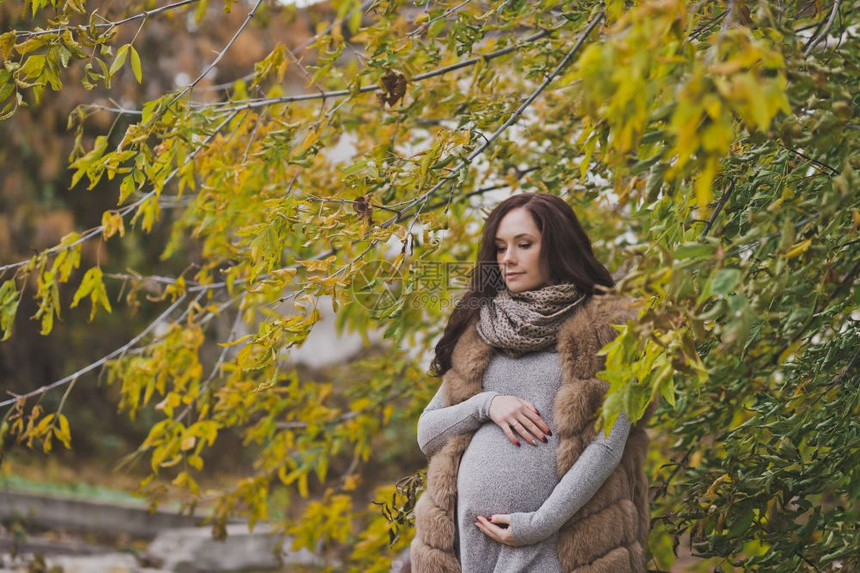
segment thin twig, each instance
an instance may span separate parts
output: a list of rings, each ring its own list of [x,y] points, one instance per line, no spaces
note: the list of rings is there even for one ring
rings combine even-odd
[[[339,97],[350,95],[350,90],[341,90],[320,94],[306,94],[281,98],[271,98],[263,100],[249,100],[246,104],[232,108],[220,109],[218,113],[228,113],[228,115],[215,130],[187,157],[184,165],[193,159],[206,143],[240,112],[248,109],[292,101],[298,101]],[[510,53],[523,45],[547,36],[565,24],[561,24],[557,27],[541,31],[526,38],[521,42],[485,55],[469,59],[413,77],[413,81],[419,81],[448,73],[474,64],[481,60],[488,61]],[[83,233],[79,239],[67,245],[53,247],[44,252],[48,254],[55,254],[72,248],[102,233],[104,227],[100,225]],[[150,197],[155,194],[154,190],[141,197],[138,201],[122,209],[120,213],[123,217],[139,206]],[[0,273],[29,264],[29,259],[1,266]],[[366,86],[358,91],[362,93],[381,90],[380,86]],[[164,181],[164,186],[179,172],[180,168],[176,168]],[[412,201],[410,207],[417,203]],[[170,108],[168,104],[164,109]],[[257,5],[262,1],[258,0]]]
[[[320,425],[327,426],[338,425],[355,418],[368,411],[378,408],[384,404],[405,394],[408,388],[402,388],[393,394],[386,397],[386,399],[372,403],[356,411],[352,411],[345,413],[330,420],[321,422]],[[290,430],[299,429],[304,429],[308,427],[310,423],[298,421],[289,421],[287,422],[280,422],[275,425],[279,429],[286,429]]]
[[[830,174],[834,176],[839,175],[839,171],[833,167],[815,159],[808,156],[803,153],[785,145],[781,145],[781,147],[810,162],[819,169],[823,168],[828,170]]]
[[[808,56],[810,54],[817,44],[824,40],[832,28],[841,5],[841,0],[834,0],[828,20],[821,32],[807,43],[804,49],[804,56]]]
[[[837,287],[825,300],[825,305],[820,308],[815,304],[812,311],[798,330],[790,339],[783,343],[781,347],[775,352],[771,356],[769,364],[774,366],[778,364],[780,356],[790,348],[793,344],[801,339],[818,314],[822,312],[834,299],[843,294],[843,290],[853,287],[860,272],[860,260],[858,260]]]
[[[499,128],[477,148],[467,156],[465,160],[425,193],[408,203],[402,211],[404,213],[410,210],[416,205],[424,203],[444,185],[454,179],[462,169],[466,168],[480,155],[505,131],[518,120],[529,106],[560,73],[566,67],[583,44],[592,31],[605,16],[602,11],[589,25],[576,43],[567,53],[555,68],[530,96],[526,98],[523,102]],[[402,215],[398,215],[387,220],[379,226],[385,228],[399,221]]]
[[[197,396],[203,395],[220,370],[221,367],[231,346],[230,344],[225,344],[207,379],[201,385]],[[242,303],[240,303],[237,309],[235,318],[227,339],[228,343],[233,342],[236,331],[241,323],[242,311]],[[190,412],[196,400],[185,408],[183,412],[176,418],[176,422],[182,422]],[[236,299],[240,298],[244,299],[247,293],[243,294],[228,302],[232,304]]]
[[[721,196],[716,208],[707,222],[705,227],[702,232],[700,238],[703,238],[707,235],[716,219],[733,191],[735,187],[736,182],[734,178],[730,178],[730,184],[728,189]]]
[[[261,4],[263,0],[257,0],[247,15],[245,19],[221,51],[217,55],[216,57],[198,77],[192,82],[183,88],[183,90],[178,94],[162,109],[161,113],[168,109],[177,101],[190,91],[220,62],[224,55],[232,46],[250,22]],[[154,114],[149,123],[155,121],[160,114]]]
[[[107,355],[70,375],[54,382],[36,389],[25,394],[17,395],[13,398],[0,402],[0,408],[11,405],[23,398],[26,399],[35,396],[43,394],[55,388],[62,386],[71,382],[80,376],[87,373],[104,364],[113,357],[122,353],[136,344],[175,310],[187,296],[183,294],[140,333],[124,345],[118,348]]]
[[[85,242],[90,239],[101,234],[104,228],[102,225],[86,230],[76,241],[63,246],[57,245],[44,251],[43,254],[56,254],[67,250]],[[224,126],[232,120],[238,113],[229,116],[220,123],[211,134],[204,139],[197,148],[188,155],[182,167],[188,164]],[[156,191],[152,190],[133,203],[119,210],[119,214],[124,217],[131,212],[156,193]],[[0,273],[27,265],[30,259],[0,266]],[[174,178],[181,168],[177,167],[166,177],[163,186]]]
[[[202,86],[196,89],[198,92],[213,91],[228,89],[233,87],[236,81],[242,80],[248,81],[254,78],[259,72],[253,71],[238,79],[210,86]],[[328,34],[334,28],[335,22],[332,22],[323,30],[296,47],[294,49],[295,52],[303,52],[311,45],[316,42],[319,37]],[[365,0],[357,9],[364,11],[372,4],[374,0]],[[350,10],[346,15],[353,14]]]
[[[471,2],[471,0],[463,0],[461,3],[447,10],[443,13],[421,24],[407,34],[407,37],[411,38],[425,31],[433,24],[437,21],[444,19],[456,12]]]
[[[688,40],[696,39],[703,33],[707,31],[715,25],[722,18],[728,14],[728,10],[724,10],[710,19],[704,24],[690,33]]]
[[[379,91],[383,88],[378,85],[368,85],[354,91],[349,89],[336,90],[320,93],[301,94],[272,98],[263,98],[199,104],[198,108],[214,108],[223,113],[238,110],[250,109],[283,103],[339,98],[353,95]],[[472,66],[481,61],[487,62],[515,51],[525,45],[547,36],[566,24],[566,22],[554,28],[546,29],[525,38],[520,42],[484,55],[465,59],[456,63],[414,76],[410,81],[417,82],[443,75],[463,68]]]
[[[146,11],[124,19],[113,22],[102,23],[91,26],[96,29],[101,29],[117,27],[139,19],[146,19],[147,17],[156,15],[160,13],[187,5],[199,2],[201,0],[181,0],[181,1],[170,4],[151,10]],[[16,39],[24,37],[28,38],[38,37],[51,34],[61,34],[66,31],[81,29],[88,29],[89,25],[79,24],[81,25],[69,25],[50,29],[34,31],[16,31]]]

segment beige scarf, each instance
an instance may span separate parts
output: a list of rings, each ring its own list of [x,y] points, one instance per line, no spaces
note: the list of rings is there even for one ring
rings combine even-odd
[[[512,292],[504,288],[480,308],[480,318],[477,328],[478,335],[488,344],[501,349],[511,357],[517,358],[529,352],[555,346],[558,329],[576,306],[586,299],[585,294],[578,290],[573,283],[561,283],[521,292]]]

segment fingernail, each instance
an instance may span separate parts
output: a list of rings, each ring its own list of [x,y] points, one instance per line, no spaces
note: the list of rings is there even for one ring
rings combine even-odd
[[[551,431],[549,431],[546,433],[550,436],[551,436],[553,435]]]
[[[542,440],[544,443],[548,443],[548,441],[546,437],[543,437]]]
[[[489,521],[492,521],[491,515],[490,517],[487,517],[488,522]]]
[[[520,442],[516,442],[517,447],[520,447],[521,446]]]

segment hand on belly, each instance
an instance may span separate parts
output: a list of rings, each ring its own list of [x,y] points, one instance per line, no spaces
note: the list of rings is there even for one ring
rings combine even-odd
[[[510,528],[511,519],[510,514],[493,514],[487,517],[479,515],[475,524],[485,535],[503,544],[515,547],[518,546],[513,539]]]

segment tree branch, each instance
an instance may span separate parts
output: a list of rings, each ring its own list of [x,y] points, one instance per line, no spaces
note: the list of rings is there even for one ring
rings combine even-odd
[[[817,44],[824,40],[832,28],[841,5],[841,0],[834,0],[828,20],[821,32],[807,43],[804,49],[804,56],[809,56],[810,54]]]
[[[54,382],[41,387],[24,394],[16,395],[7,390],[15,398],[0,401],[0,408],[14,404],[19,400],[41,395],[53,389],[64,385],[74,381],[80,376],[87,373],[104,364],[109,360],[114,357],[121,354],[138,343],[144,337],[169,316],[185,299],[187,295],[183,294],[140,333],[124,345],[120,347],[98,360],[84,367],[72,374]]]
[[[831,166],[824,163],[808,156],[803,153],[792,148],[781,144],[781,147],[794,154],[808,161],[820,169],[825,169],[829,171],[831,175],[835,176],[839,175],[839,171]]]
[[[86,231],[75,241],[66,245],[61,246],[57,245],[44,251],[45,254],[57,254],[67,250],[85,242],[94,237],[100,235],[103,231],[104,227],[100,225]],[[217,126],[213,132],[202,141],[198,147],[187,156],[183,166],[189,163],[221,129],[231,121],[238,113],[229,116]],[[119,214],[124,217],[133,211],[149,198],[155,194],[155,190],[152,190],[133,203],[119,210]],[[30,259],[0,266],[0,273],[27,265]],[[163,185],[165,185],[174,178],[181,168],[177,166],[165,179]]]
[[[320,93],[301,94],[272,98],[263,98],[199,104],[196,108],[215,108],[219,112],[237,111],[262,107],[283,103],[338,98],[353,95],[380,91],[382,87],[378,85],[368,85],[353,91],[348,89],[336,90]],[[447,74],[454,71],[474,65],[480,61],[487,62],[515,51],[525,45],[547,36],[564,26],[567,21],[553,28],[543,30],[525,38],[520,42],[484,55],[471,58],[421,74],[414,76],[411,81],[416,82]],[[235,107],[220,107],[231,105]]]
[[[322,422],[322,425],[327,426],[338,425],[355,418],[363,414],[368,411],[378,408],[390,401],[397,398],[406,393],[407,388],[402,388],[393,394],[388,396],[384,399],[370,404],[356,411],[352,411],[345,413],[330,420]],[[288,421],[286,422],[280,422],[276,424],[276,428],[285,430],[304,429],[308,427],[310,423],[298,421]]]
[[[335,22],[331,22],[325,29],[311,37],[294,49],[297,52],[301,53],[316,41],[320,36],[328,34],[334,28]],[[197,91],[215,91],[232,88],[236,80],[210,86],[198,87]],[[253,71],[237,79],[247,81],[253,79],[259,72]],[[375,1],[373,0],[365,0],[357,9],[364,11]],[[349,15],[357,8],[349,11],[344,19],[348,19]]]
[[[841,295],[843,290],[850,288],[854,283],[860,273],[860,260],[858,260],[833,292],[825,299],[824,304],[820,309],[817,304],[810,314],[793,337],[787,341],[771,356],[770,365],[774,366],[778,364],[779,358],[792,344],[801,339],[817,315],[821,312],[836,298]]]
[[[244,105],[231,108],[219,109],[218,113],[230,113],[219,125],[187,158],[183,166],[193,159],[206,144],[228,123],[241,111],[278,103],[339,97],[350,95],[350,90],[339,90],[339,91],[264,99],[265,100],[250,100]],[[549,35],[566,24],[566,22],[554,28],[543,30],[526,38],[521,42],[479,57],[472,58],[413,77],[413,81],[419,81],[448,73],[472,65],[482,60],[488,61],[502,56],[514,51],[523,45]],[[44,252],[48,254],[57,254],[83,243],[102,233],[104,227],[100,225],[83,233],[78,240],[62,247],[55,246]],[[123,217],[139,206],[155,193],[154,189],[135,202],[119,211]],[[27,265],[29,260],[18,261],[18,262],[0,266],[0,273]],[[364,86],[358,93],[373,92],[380,90],[380,86]],[[176,168],[164,181],[164,186],[175,177],[180,168]],[[250,12],[243,26],[244,27],[252,15]],[[171,103],[186,92],[184,89]],[[254,10],[263,1],[258,0]],[[235,40],[241,28],[230,42]],[[417,203],[412,201],[410,207]],[[200,79],[199,77],[191,86]],[[222,52],[226,51],[230,44]]]
[[[411,38],[424,32],[433,24],[437,21],[445,19],[450,15],[458,11],[472,1],[470,0],[463,0],[461,3],[447,10],[443,13],[423,23],[408,33],[407,37]]]
[[[108,29],[120,26],[139,19],[143,19],[167,11],[187,5],[199,2],[201,0],[181,0],[181,1],[170,4],[151,10],[146,11],[124,19],[116,21],[97,24],[93,24],[92,28],[99,29]],[[86,29],[90,26],[81,24],[82,25],[69,25],[45,30],[29,31],[16,31],[16,40],[20,38],[30,38],[53,34],[61,34],[66,31],[70,31],[82,28]]]
[[[702,232],[700,238],[703,238],[707,235],[716,219],[735,187],[736,182],[734,178],[730,178],[730,186],[721,196],[716,208],[707,222],[705,227]]]
[[[262,3],[262,0],[257,0],[247,15],[245,19],[221,51],[217,55],[216,57],[198,77],[192,82],[186,86],[158,113],[154,114],[148,123],[152,123],[165,111],[186,94],[194,89],[194,88],[220,61],[248,25]]]
[[[518,120],[535,99],[540,95],[553,79],[555,79],[570,62],[592,31],[603,18],[605,13],[601,12],[583,32],[574,46],[569,50],[556,67],[538,87],[498,129],[477,148],[467,156],[465,160],[426,192],[417,198],[407,203],[401,213],[409,211],[419,203],[423,204],[445,184],[454,179],[460,171],[469,166],[473,160],[483,153],[499,136]],[[400,220],[402,216],[398,215],[387,220],[379,226],[385,228]]]

